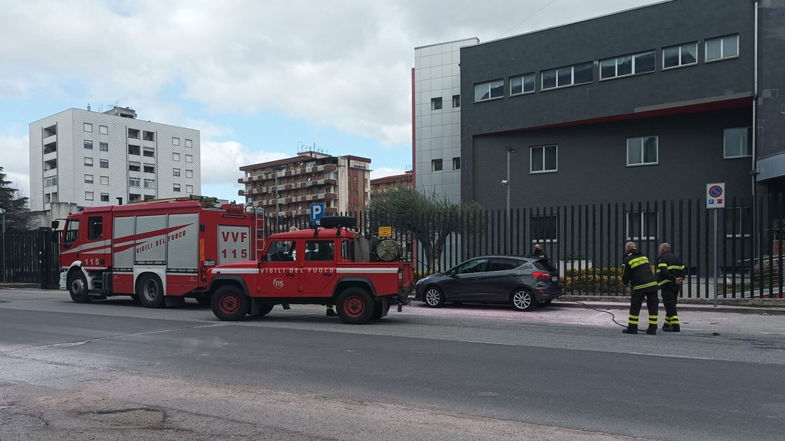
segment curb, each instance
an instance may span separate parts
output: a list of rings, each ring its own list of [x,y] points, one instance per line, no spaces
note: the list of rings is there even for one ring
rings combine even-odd
[[[730,313],[754,314],[765,315],[785,315],[785,308],[779,307],[720,305],[716,307],[706,304],[678,303],[678,309],[682,311],[696,311],[707,312]],[[563,297],[553,301],[553,306],[566,307],[576,307],[581,308],[587,306],[599,309],[628,310],[629,306],[629,302],[619,301],[585,301],[582,299],[567,299]],[[643,307],[645,311],[645,301]]]
[[[39,289],[41,285],[40,283],[0,283],[0,289],[31,289],[29,288]]]

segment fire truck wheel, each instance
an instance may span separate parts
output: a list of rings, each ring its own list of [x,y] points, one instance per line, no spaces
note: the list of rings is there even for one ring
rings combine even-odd
[[[221,287],[212,295],[211,304],[212,311],[218,319],[228,321],[236,321],[244,319],[249,310],[249,303],[248,299],[240,289],[231,285],[226,285]]]
[[[73,270],[68,276],[67,284],[72,301],[76,303],[89,303],[90,299],[88,293],[87,282],[83,274],[78,270]]]
[[[375,308],[375,302],[366,290],[355,287],[344,289],[337,298],[337,313],[342,322],[349,324],[360,324],[368,322],[373,316]]]
[[[139,279],[137,283],[137,290],[136,292],[142,306],[149,308],[158,308],[164,305],[164,295],[163,288],[160,281],[156,275],[150,274],[144,274]]]

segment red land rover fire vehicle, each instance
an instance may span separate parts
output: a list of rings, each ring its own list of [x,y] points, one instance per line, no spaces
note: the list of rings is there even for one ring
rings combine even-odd
[[[285,309],[289,309],[289,304],[313,304],[336,305],[339,318],[345,323],[357,324],[384,317],[392,304],[397,304],[399,312],[406,302],[413,278],[411,263],[397,261],[383,262],[369,262],[367,241],[348,229],[355,226],[354,218],[336,217],[322,219],[321,224],[325,227],[274,234],[268,237],[267,245],[258,261],[246,261],[217,266],[208,271],[209,292],[212,296],[211,306],[214,313],[220,320],[243,320],[247,315],[262,316],[270,312],[276,304],[282,304]]]
[[[242,205],[225,204],[218,208],[212,208],[208,198],[197,200],[184,200],[158,201],[115,206],[89,207],[68,217],[60,237],[60,288],[68,290],[74,303],[83,303],[116,295],[131,295],[144,306],[151,307],[182,303],[185,297],[194,297],[201,303],[208,303],[210,298],[204,295],[207,284],[207,269],[213,266],[252,259],[258,249],[263,248],[263,216],[245,212]]]

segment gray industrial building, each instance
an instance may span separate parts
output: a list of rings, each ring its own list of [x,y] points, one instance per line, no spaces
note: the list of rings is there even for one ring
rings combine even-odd
[[[785,0],[672,0],[572,24],[460,48],[461,134],[461,200],[478,202],[486,208],[505,208],[507,184],[510,189],[511,207],[524,207],[628,201],[703,198],[708,182],[726,182],[728,197],[748,197],[756,193],[785,191],[785,28]]]

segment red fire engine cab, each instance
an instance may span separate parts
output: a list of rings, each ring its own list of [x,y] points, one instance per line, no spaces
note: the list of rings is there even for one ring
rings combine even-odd
[[[384,317],[392,304],[398,305],[398,311],[407,301],[413,278],[411,263],[399,261],[370,262],[368,241],[349,229],[355,226],[355,219],[345,217],[325,217],[320,222],[324,227],[273,234],[267,238],[267,245],[257,260],[218,265],[208,271],[209,292],[212,297],[211,306],[214,313],[220,320],[241,320],[248,316],[263,316],[270,312],[277,303],[288,309],[290,304],[312,304],[335,305],[339,317],[344,323],[357,324]],[[385,253],[393,257],[389,260],[396,260],[400,253]]]
[[[210,267],[254,258],[257,249],[263,248],[263,216],[254,212],[245,212],[242,205],[225,204],[217,208],[202,200],[157,201],[117,206],[89,207],[68,216],[60,236],[60,289],[68,290],[74,303],[83,303],[118,295],[131,295],[145,307],[182,304],[185,297],[194,297],[201,303],[209,303],[209,298],[204,295],[207,285],[207,271]]]

